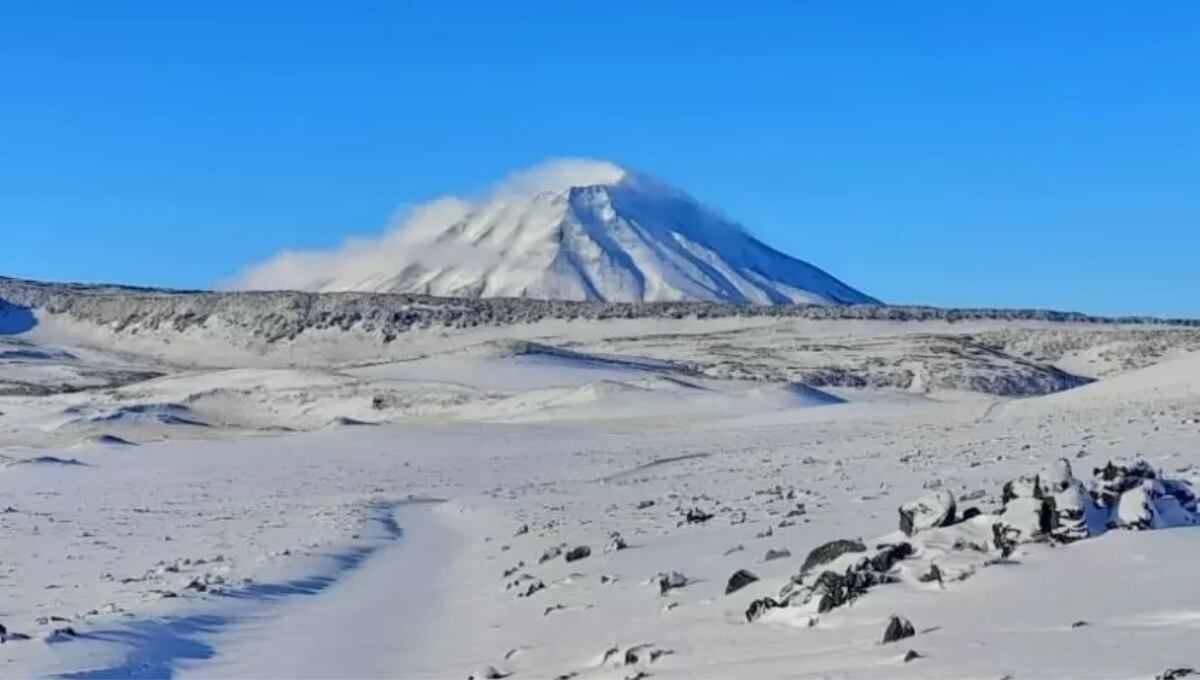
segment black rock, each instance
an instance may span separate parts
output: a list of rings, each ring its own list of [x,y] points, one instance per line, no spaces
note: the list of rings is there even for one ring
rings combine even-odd
[[[910,543],[904,542],[896,544],[891,544],[878,546],[878,552],[873,556],[865,559],[865,565],[877,572],[885,572],[891,570],[896,563],[913,555],[914,549]],[[864,567],[864,562],[860,560],[859,568]]]
[[[895,641],[915,636],[915,630],[911,622],[905,618],[893,615],[890,619],[883,636],[882,643],[887,644]]]
[[[687,511],[685,518],[686,522],[690,524],[707,522],[708,520],[712,519],[713,515],[698,508],[692,508]]]
[[[545,589],[545,584],[539,580],[531,583],[525,590],[518,593],[518,597],[529,597],[541,590]]]
[[[919,658],[922,658],[922,655],[914,650],[909,649],[905,654],[903,658],[903,663],[908,663]]]
[[[753,601],[748,608],[745,615],[748,622],[752,622],[758,619],[767,611],[771,609],[781,607],[781,603],[770,597],[765,597]]]
[[[969,507],[964,509],[961,515],[960,521],[966,521],[978,516],[982,514],[982,512],[979,508],[975,507]]]
[[[729,579],[725,591],[725,595],[731,594],[758,580],[757,576],[745,569],[742,569],[735,572]]]
[[[846,553],[857,553],[866,551],[866,546],[858,540],[839,539],[822,545],[812,550],[806,558],[801,567],[801,574],[805,573],[816,567],[829,563]]]
[[[876,585],[897,582],[897,577],[889,573],[898,562],[912,555],[914,551],[910,543],[879,546],[875,554],[861,558],[843,573],[823,571],[809,589],[807,601],[818,599],[818,612],[823,613],[852,602]]]
[[[586,546],[579,546],[572,549],[565,554],[565,562],[572,562],[583,559],[590,556],[591,552],[590,548]]]
[[[943,583],[943,575],[939,567],[935,564],[931,564],[929,570],[924,574],[919,577],[919,581],[928,583],[929,582],[934,582]]]
[[[1187,667],[1178,667],[1165,670],[1164,672],[1156,676],[1156,680],[1178,680],[1185,677],[1191,676],[1196,674],[1196,672],[1193,668]]]

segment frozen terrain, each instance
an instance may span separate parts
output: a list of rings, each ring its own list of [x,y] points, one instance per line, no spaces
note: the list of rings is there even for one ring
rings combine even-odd
[[[0,281],[0,655],[4,677],[836,677],[1149,678],[1200,666],[1194,643],[1200,604],[1189,567],[1200,558],[1200,537],[1190,485],[1200,481],[1200,329],[1193,323],[1032,312],[874,307],[731,307],[707,304],[641,305],[288,293],[204,294]]]

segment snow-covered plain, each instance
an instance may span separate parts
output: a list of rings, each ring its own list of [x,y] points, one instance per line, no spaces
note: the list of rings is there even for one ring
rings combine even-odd
[[[1067,544],[1049,540],[1018,543],[1006,557],[993,539],[992,523],[1015,520],[1021,499],[1005,501],[1004,484],[1051,468],[1062,457],[1085,484],[1106,462],[1144,459],[1170,480],[1200,482],[1200,334],[1190,328],[995,320],[964,323],[752,318],[544,321],[460,329],[416,329],[384,345],[359,327],[308,333],[275,343],[252,342],[224,325],[122,329],[36,308],[28,322],[0,328],[0,625],[0,675],[7,677],[464,677],[494,673],[514,677],[1154,677],[1171,669],[1200,667],[1193,639],[1200,624],[1200,596],[1190,569],[1200,558],[1200,527],[1114,529]],[[823,612],[800,598],[747,621],[752,602],[780,596],[811,550],[835,539],[862,540],[866,550],[906,541],[915,551],[886,570],[898,582],[876,585],[849,604]],[[941,491],[983,515],[907,538],[899,533],[900,505]],[[881,640],[892,614],[911,620],[916,635],[884,645]],[[743,569],[758,579],[726,595],[730,577]],[[816,583],[817,569],[804,576],[801,591]],[[921,581],[934,563],[943,579]],[[841,573],[854,555],[830,563]]]

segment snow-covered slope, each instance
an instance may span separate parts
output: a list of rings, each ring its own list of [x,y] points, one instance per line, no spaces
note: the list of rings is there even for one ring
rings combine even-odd
[[[354,241],[333,252],[285,253],[250,270],[237,285],[242,288],[421,293],[456,297],[527,297],[543,299],[617,301],[716,301],[771,304],[786,303],[849,304],[875,301],[817,268],[766,246],[741,227],[674,188],[609,163],[596,161],[557,161],[506,180],[486,200],[441,199],[418,210],[403,224],[377,241]]]

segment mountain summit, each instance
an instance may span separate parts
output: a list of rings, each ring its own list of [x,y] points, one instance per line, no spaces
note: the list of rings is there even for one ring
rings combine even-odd
[[[774,250],[748,234],[745,229],[672,187],[607,162],[584,160],[557,160],[504,180],[486,200],[440,199],[417,209],[399,226],[378,239],[351,241],[332,252],[284,253],[249,270],[237,287],[253,289],[287,288],[318,291],[358,291],[423,293],[441,296],[500,297],[611,301],[717,301],[739,303],[803,303],[836,304],[869,303],[876,301],[810,264]]]

